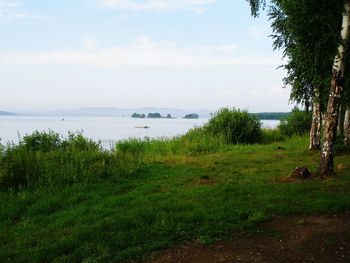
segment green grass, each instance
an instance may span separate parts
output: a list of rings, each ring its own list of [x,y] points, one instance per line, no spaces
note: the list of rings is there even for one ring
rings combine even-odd
[[[176,245],[186,240],[196,240],[202,243],[209,243],[221,239],[230,238],[234,232],[254,230],[262,222],[275,215],[334,213],[350,210],[350,154],[344,154],[337,157],[335,164],[342,164],[343,168],[338,170],[336,177],[326,180],[312,180],[301,182],[281,182],[281,178],[289,176],[295,166],[306,165],[314,172],[317,168],[319,153],[307,151],[307,138],[296,137],[283,142],[261,145],[243,145],[215,147],[193,154],[181,148],[181,141],[158,141],[158,147],[147,141],[144,146],[136,145],[133,150],[125,146],[124,151],[128,149],[143,162],[142,168],[132,175],[113,180],[70,184],[62,186],[22,190],[16,193],[0,192],[0,262],[118,262],[149,259],[154,252]],[[201,184],[202,178],[211,178],[211,184]],[[286,150],[278,150],[277,146],[282,146]],[[165,147],[164,153],[158,152]]]

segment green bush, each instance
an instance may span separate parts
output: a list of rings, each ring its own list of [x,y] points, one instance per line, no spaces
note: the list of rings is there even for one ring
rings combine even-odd
[[[283,119],[278,127],[278,128],[284,136],[290,137],[294,135],[298,135],[301,136],[310,131],[312,118],[311,113],[305,112],[307,111],[302,111],[295,107],[292,111],[292,112],[284,121]]]
[[[213,136],[221,136],[224,140],[225,143],[231,144],[246,143],[250,144],[260,142],[262,134],[261,127],[261,123],[255,115],[251,115],[246,111],[244,110],[224,108],[214,114],[205,127]]]
[[[70,132],[68,133],[68,137],[67,139],[62,141],[62,147],[64,150],[73,151],[95,151],[102,150],[101,142],[100,141],[96,142],[91,139],[85,138],[81,132],[74,133]]]
[[[60,135],[50,130],[48,131],[50,132],[42,132],[36,131],[31,134],[32,135],[27,135],[25,136],[20,140],[18,148],[23,148],[27,150],[28,151],[39,151],[46,152],[50,151],[57,150],[61,147],[62,143],[62,139]]]
[[[56,133],[50,131],[49,133],[41,132],[35,132],[31,135],[27,135],[17,144],[8,144],[3,151],[3,155],[0,162],[0,186],[4,189],[18,191],[25,188],[36,188],[42,186],[59,186],[76,183],[92,181],[96,182],[100,180],[110,179],[114,180],[131,174],[138,170],[140,166],[140,161],[128,153],[110,152],[102,150],[99,142],[95,142],[89,139],[84,138],[81,133],[69,133],[68,138],[63,138]]]

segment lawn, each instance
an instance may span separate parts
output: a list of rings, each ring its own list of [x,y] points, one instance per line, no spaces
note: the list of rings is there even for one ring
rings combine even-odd
[[[120,262],[149,260],[156,251],[174,246],[188,240],[195,240],[205,244],[232,237],[233,233],[249,231],[254,232],[258,225],[276,215],[339,213],[350,210],[350,154],[338,155],[335,161],[337,176],[326,180],[316,179],[301,181],[293,181],[285,180],[296,166],[305,165],[314,172],[318,167],[319,153],[307,151],[307,137],[297,137],[277,144],[225,146],[215,152],[198,154],[158,155],[147,159],[136,173],[114,180],[76,183],[59,187],[42,187],[14,192],[0,191],[0,262]]]

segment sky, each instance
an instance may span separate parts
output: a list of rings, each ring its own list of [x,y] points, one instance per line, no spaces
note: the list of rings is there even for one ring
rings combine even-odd
[[[251,112],[274,111],[288,111],[293,107],[289,103],[289,90],[281,87],[285,71],[276,68],[283,63],[280,51],[273,51],[270,24],[264,13],[257,19],[250,17],[250,8],[246,0],[62,0],[58,1],[36,0],[0,0],[0,110],[12,110],[17,109],[38,110],[71,109],[83,107],[109,107],[128,108],[151,107],[166,107],[196,110],[203,109],[216,110],[222,107],[232,107],[246,109]]]

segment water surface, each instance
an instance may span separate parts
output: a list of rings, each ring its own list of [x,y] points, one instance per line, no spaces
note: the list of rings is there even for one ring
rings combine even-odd
[[[101,140],[103,147],[110,148],[116,141],[131,138],[142,138],[146,137],[153,138],[168,138],[183,134],[192,128],[204,125],[208,120],[207,118],[193,119],[142,119],[123,117],[65,117],[63,121],[61,117],[40,117],[36,116],[32,117],[26,116],[0,116],[0,137],[3,144],[9,141],[17,142],[18,138],[37,130],[40,131],[47,131],[52,130],[61,134],[66,137],[69,131],[75,132],[82,130],[85,136],[94,140]],[[280,121],[268,120],[270,121],[263,121],[263,126],[274,128]],[[149,127],[148,129],[135,127]]]

